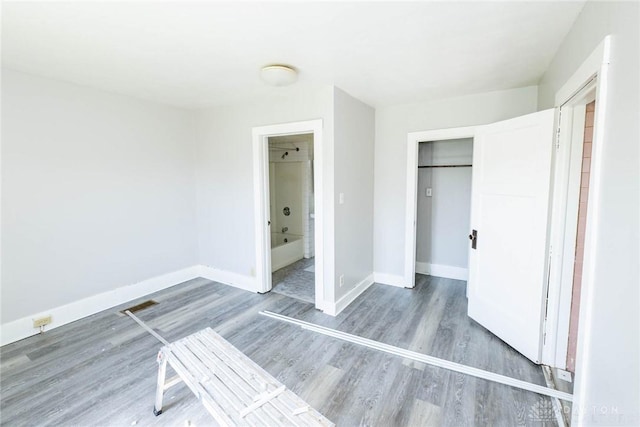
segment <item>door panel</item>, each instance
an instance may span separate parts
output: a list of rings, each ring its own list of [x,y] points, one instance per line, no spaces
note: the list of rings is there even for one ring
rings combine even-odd
[[[477,248],[470,250],[469,293],[469,316],[534,362],[539,362],[542,343],[542,332],[546,284],[548,222],[554,111],[548,110],[478,128],[474,142],[474,159],[471,228],[477,231]]]

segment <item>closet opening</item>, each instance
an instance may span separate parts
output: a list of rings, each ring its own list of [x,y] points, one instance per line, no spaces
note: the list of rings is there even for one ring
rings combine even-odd
[[[407,145],[406,216],[405,225],[404,272],[400,286],[407,288],[415,288],[416,274],[442,275],[467,280],[468,274],[469,233],[471,205],[471,174],[473,162],[473,143],[476,131],[476,126],[414,132],[408,134]],[[454,233],[453,244],[441,241],[440,236],[449,233]],[[460,186],[462,193],[447,197],[451,186]],[[432,231],[437,224],[446,224],[446,232]],[[452,218],[443,218],[443,211],[456,210]]]
[[[418,143],[418,169],[416,211],[416,236],[415,273],[464,281],[468,280],[468,258],[469,244],[468,235],[470,227],[472,173],[473,153],[473,138],[462,138],[458,139],[425,141]]]

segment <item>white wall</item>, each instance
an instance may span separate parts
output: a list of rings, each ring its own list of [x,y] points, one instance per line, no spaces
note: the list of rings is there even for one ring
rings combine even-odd
[[[335,154],[335,300],[339,300],[358,285],[373,274],[373,179],[375,114],[374,109],[336,88],[334,93],[335,135],[334,133]],[[340,275],[344,275],[344,285],[340,287],[339,280]],[[340,193],[344,194],[344,204],[339,203]]]
[[[578,400],[573,403],[578,410],[572,422],[583,425],[640,425],[640,311],[638,307],[640,299],[639,248],[640,240],[639,221],[640,169],[639,160],[640,134],[638,122],[640,115],[640,69],[639,65],[640,37],[639,31],[640,5],[636,2],[587,2],[541,81],[539,93],[541,110],[552,106],[556,91],[560,88],[607,34],[613,34],[612,61],[610,67],[610,93],[602,152],[601,186],[603,192],[595,209],[599,212],[598,233],[594,238],[597,249],[593,292],[589,300],[580,302],[582,308],[591,315],[588,321],[581,316],[580,331],[587,331],[580,339],[577,360],[577,380],[575,388]]]
[[[291,90],[281,97],[270,100],[257,100],[239,105],[207,109],[197,112],[197,134],[198,143],[197,166],[197,192],[199,263],[203,265],[234,274],[247,288],[256,287],[255,268],[255,247],[254,224],[252,128],[258,126],[315,119],[323,119],[324,134],[323,147],[324,158],[325,192],[328,196],[324,203],[325,225],[324,235],[325,249],[325,276],[329,281],[333,276],[333,225],[333,199],[329,197],[333,190],[333,87],[327,86],[307,91]]]
[[[423,168],[418,170],[417,241],[416,261],[441,266],[468,269],[468,242],[471,202],[471,167],[459,167],[457,168]],[[439,165],[464,164],[472,164],[473,139],[462,139],[421,143],[419,149],[419,164]],[[426,188],[432,188],[432,196],[426,197]],[[425,151],[430,151],[423,160]]]
[[[379,277],[394,278],[397,283],[402,281],[404,262],[404,243],[406,192],[407,132],[485,124],[510,118],[537,111],[537,88],[533,86],[523,88],[472,95],[429,102],[386,107],[376,110],[374,209],[374,269]]]
[[[191,112],[8,70],[2,72],[2,324],[43,311],[196,264],[195,188],[193,128],[194,122]]]

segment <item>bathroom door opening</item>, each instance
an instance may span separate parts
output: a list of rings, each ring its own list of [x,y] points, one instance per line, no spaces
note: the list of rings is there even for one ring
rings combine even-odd
[[[255,231],[256,243],[256,290],[260,293],[272,291],[311,303],[319,310],[324,310],[325,303],[324,274],[323,201],[322,120],[309,121],[258,127],[253,128],[254,166]]]
[[[314,210],[313,149],[313,133],[306,133],[268,137],[269,156],[269,206],[272,291],[310,303],[315,303],[315,276],[314,231],[315,214]]]

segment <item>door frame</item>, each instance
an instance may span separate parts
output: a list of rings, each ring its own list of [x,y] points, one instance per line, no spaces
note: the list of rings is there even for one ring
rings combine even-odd
[[[545,326],[546,339],[543,348],[542,363],[562,369],[566,368],[567,347],[569,334],[569,320],[574,277],[565,273],[573,266],[574,249],[565,250],[571,246],[571,241],[577,221],[570,208],[574,194],[569,193],[571,161],[577,150],[572,153],[572,142],[582,144],[582,136],[578,134],[580,123],[572,123],[575,113],[580,113],[580,107],[595,89],[596,105],[590,175],[581,290],[576,367],[576,377],[590,361],[586,360],[585,343],[589,336],[588,325],[592,316],[593,292],[593,271],[597,250],[594,238],[598,232],[598,201],[603,190],[601,186],[601,167],[604,138],[604,127],[606,120],[608,84],[608,68],[611,61],[611,48],[612,36],[608,35],[603,40],[555,95],[557,131],[556,152],[551,215],[549,288],[548,295],[548,320]],[[575,392],[579,395],[583,393],[577,383]]]
[[[469,126],[467,127],[462,127],[421,131],[408,133],[407,140],[407,157],[406,196],[405,225],[405,245],[404,249],[405,259],[403,281],[404,288],[415,288],[416,253],[417,229],[417,205],[418,157],[419,143],[426,141],[438,141],[468,138],[474,138],[477,126]]]
[[[546,339],[545,353],[542,359],[545,364],[561,369],[566,369],[571,307],[573,288],[575,249],[577,233],[578,215],[586,107],[587,101],[595,97],[596,79],[594,78],[587,86],[560,107],[556,119],[558,128],[555,151],[554,180],[552,190],[551,225],[549,248],[549,289],[548,293]]]
[[[254,189],[254,228],[256,247],[256,284],[257,292],[262,293],[268,292],[272,289],[271,276],[271,254],[269,182],[269,150],[268,141],[269,137],[300,134],[313,134],[314,172],[314,240],[315,274],[315,305],[317,309],[324,310],[325,302],[324,271],[324,210],[323,141],[323,119],[312,120],[252,127],[253,153]]]

